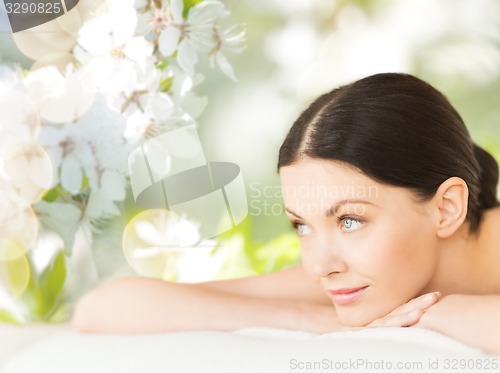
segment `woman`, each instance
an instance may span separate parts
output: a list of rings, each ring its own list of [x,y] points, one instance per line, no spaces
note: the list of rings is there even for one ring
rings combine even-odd
[[[444,96],[429,85],[411,75],[389,73],[374,75],[339,88],[318,98],[295,122],[280,149],[278,170],[281,177],[286,210],[301,240],[302,265],[266,275],[196,284],[175,284],[147,278],[122,278],[104,285],[87,295],[78,303],[73,320],[74,327],[82,331],[131,332],[153,332],[201,329],[230,330],[250,326],[266,326],[322,332],[380,326],[415,326],[435,330],[488,352],[500,353],[500,250],[500,210],[496,195],[499,167],[490,155],[473,144],[463,121]]]

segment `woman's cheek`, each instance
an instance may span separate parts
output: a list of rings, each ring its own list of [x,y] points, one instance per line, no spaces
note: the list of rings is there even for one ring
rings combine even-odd
[[[316,278],[318,277],[318,274],[314,271],[313,266],[314,266],[313,261],[313,253],[311,252],[311,248],[306,244],[304,243],[304,239],[300,239],[300,243],[301,247],[300,249],[301,261],[303,267],[307,275],[311,277]]]
[[[383,225],[384,229],[380,229],[373,239],[377,259],[379,263],[386,263],[387,265],[392,267],[398,265],[405,267],[412,263],[412,258],[415,254],[415,251],[411,247],[416,238],[413,231],[407,225],[405,221],[391,221]]]

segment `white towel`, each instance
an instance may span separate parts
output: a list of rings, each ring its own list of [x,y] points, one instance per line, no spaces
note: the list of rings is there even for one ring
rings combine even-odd
[[[82,334],[60,326],[56,331],[47,333],[45,338],[41,338],[38,329],[38,340],[23,347],[4,361],[1,372],[6,373],[78,373],[83,372],[102,373],[107,372],[134,373],[144,372],[173,373],[224,372],[251,373],[312,372],[320,371],[331,372],[411,371],[430,372],[446,371],[445,364],[476,364],[479,359],[484,366],[491,363],[492,357],[438,333],[418,328],[375,328],[353,331],[318,334],[270,328],[246,328],[231,332],[199,331],[140,335]],[[0,344],[4,342],[0,333]]]

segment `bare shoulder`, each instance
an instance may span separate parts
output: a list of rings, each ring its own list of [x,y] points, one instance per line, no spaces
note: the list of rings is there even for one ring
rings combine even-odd
[[[198,285],[210,289],[248,296],[288,300],[308,301],[331,304],[327,295],[321,287],[310,277],[306,273],[302,265],[295,265],[285,269],[271,273],[234,279],[220,280],[202,283]]]

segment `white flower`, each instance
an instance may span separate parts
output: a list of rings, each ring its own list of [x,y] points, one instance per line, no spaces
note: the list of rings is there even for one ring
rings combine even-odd
[[[211,66],[217,65],[223,73],[234,81],[237,80],[231,65],[222,52],[224,51],[228,51],[236,53],[241,53],[245,47],[244,48],[245,32],[242,25],[235,25],[225,29],[217,27],[214,32],[217,36],[217,46],[209,53]]]
[[[25,94],[17,90],[10,91],[0,94],[0,110],[2,117],[0,123],[0,129],[16,135],[28,140],[28,139],[35,140],[38,135],[40,128],[40,120],[37,109],[31,99]]]
[[[72,122],[78,119],[88,111],[92,105],[96,94],[96,89],[94,84],[90,80],[88,74],[85,70],[75,70],[72,64],[68,65],[64,76],[56,67],[52,66],[43,67],[29,73],[24,82],[28,93],[40,112],[41,118],[57,123],[63,123]]]
[[[121,201],[125,199],[126,180],[124,175],[114,170],[106,170],[99,176],[99,184],[91,189],[89,199],[85,211],[85,215],[92,219],[98,220],[113,215],[117,216],[121,213],[115,203],[117,201]]]
[[[149,57],[144,60],[137,62],[134,67],[135,80],[132,88],[117,95],[113,93],[112,95],[107,94],[108,106],[114,110],[125,115],[129,115],[138,110],[143,111],[144,106],[148,95],[158,92],[160,86],[161,72],[155,68],[155,57]]]
[[[195,119],[203,112],[207,104],[207,97],[197,95],[193,89],[204,81],[203,75],[197,74],[192,77],[188,75],[183,71],[173,66],[168,68],[167,72],[172,78],[172,86],[169,92],[175,107],[177,110],[177,115],[181,116],[183,113],[187,113],[191,117]]]
[[[165,11],[167,15],[164,27],[160,34],[158,41],[160,53],[164,56],[171,56],[177,49],[177,62],[182,69],[192,77],[195,73],[194,68],[198,60],[197,51],[210,51],[216,44],[216,40],[214,40],[212,30],[217,19],[223,15],[224,6],[221,2],[212,0],[203,1],[190,9],[188,15],[187,20],[183,20],[183,13],[184,5],[182,0],[170,0],[169,5]]]
[[[87,64],[86,69],[90,74],[101,92],[106,95],[117,95],[123,92],[124,94],[129,95],[135,90],[140,83],[141,67],[141,62],[151,56],[154,47],[142,37],[137,37],[132,39],[124,46],[118,45],[106,54],[95,57]]]
[[[4,188],[0,185],[0,261],[19,258],[31,249],[36,240],[38,232],[38,221],[29,203],[12,191]]]
[[[80,50],[74,50],[81,60],[88,60],[85,68],[90,74],[102,93],[106,95],[116,95],[123,92],[127,95],[131,94],[139,83],[141,72],[141,64],[153,55],[153,45],[142,36],[134,36],[137,22],[137,15],[132,3],[124,2],[121,6],[119,2],[114,2],[109,11],[86,22],[79,31],[79,37],[78,41],[79,47],[83,49],[84,53]]]
[[[174,104],[168,94],[156,92],[142,95],[137,100],[136,104],[140,109],[133,110],[127,119],[126,131],[123,136],[131,143],[136,143],[147,138],[156,136],[163,132],[166,127],[165,124],[171,117],[174,112]]]
[[[130,143],[134,144],[142,139],[146,138],[151,131],[155,126],[154,122],[150,116],[150,115],[143,113],[139,111],[136,111],[127,118],[126,130],[124,136]]]
[[[24,87],[15,88],[11,85],[7,84],[4,89],[0,89],[0,111],[1,115],[0,126],[0,130],[2,130],[12,134],[23,138],[27,140],[35,140],[38,135],[40,128],[40,120],[38,111],[31,98],[22,91],[20,90]]]
[[[15,71],[6,66],[0,66],[0,94],[10,91],[17,88],[23,84],[20,78],[20,71]]]
[[[135,9],[130,1],[108,1],[108,10],[86,21],[79,31],[78,44],[92,55],[102,55],[112,51],[114,47],[126,44],[133,36],[136,28],[137,21],[137,17]]]
[[[59,166],[58,177],[63,188],[74,195],[81,193],[84,176],[88,178],[88,185],[91,191],[89,203],[89,217],[96,219],[106,215],[119,213],[113,202],[125,199],[125,177],[127,169],[127,159],[129,147],[122,137],[125,129],[125,118],[107,107],[104,98],[99,96],[89,113],[76,122],[59,127],[44,126],[39,140],[46,146],[55,166]]]
[[[92,154],[92,150],[86,140],[82,138],[80,134],[82,131],[79,121],[73,124],[67,124],[61,127],[43,126],[40,136],[40,141],[42,145],[46,147],[54,165],[54,186],[60,182],[63,188],[72,194],[78,194],[81,189],[83,181],[83,168],[90,167],[95,164]]]
[[[20,197],[30,203],[34,203],[39,200],[48,189],[50,189],[53,174],[51,161],[45,150],[38,144],[7,133],[0,130],[0,180],[9,185],[9,189],[13,190]]]

